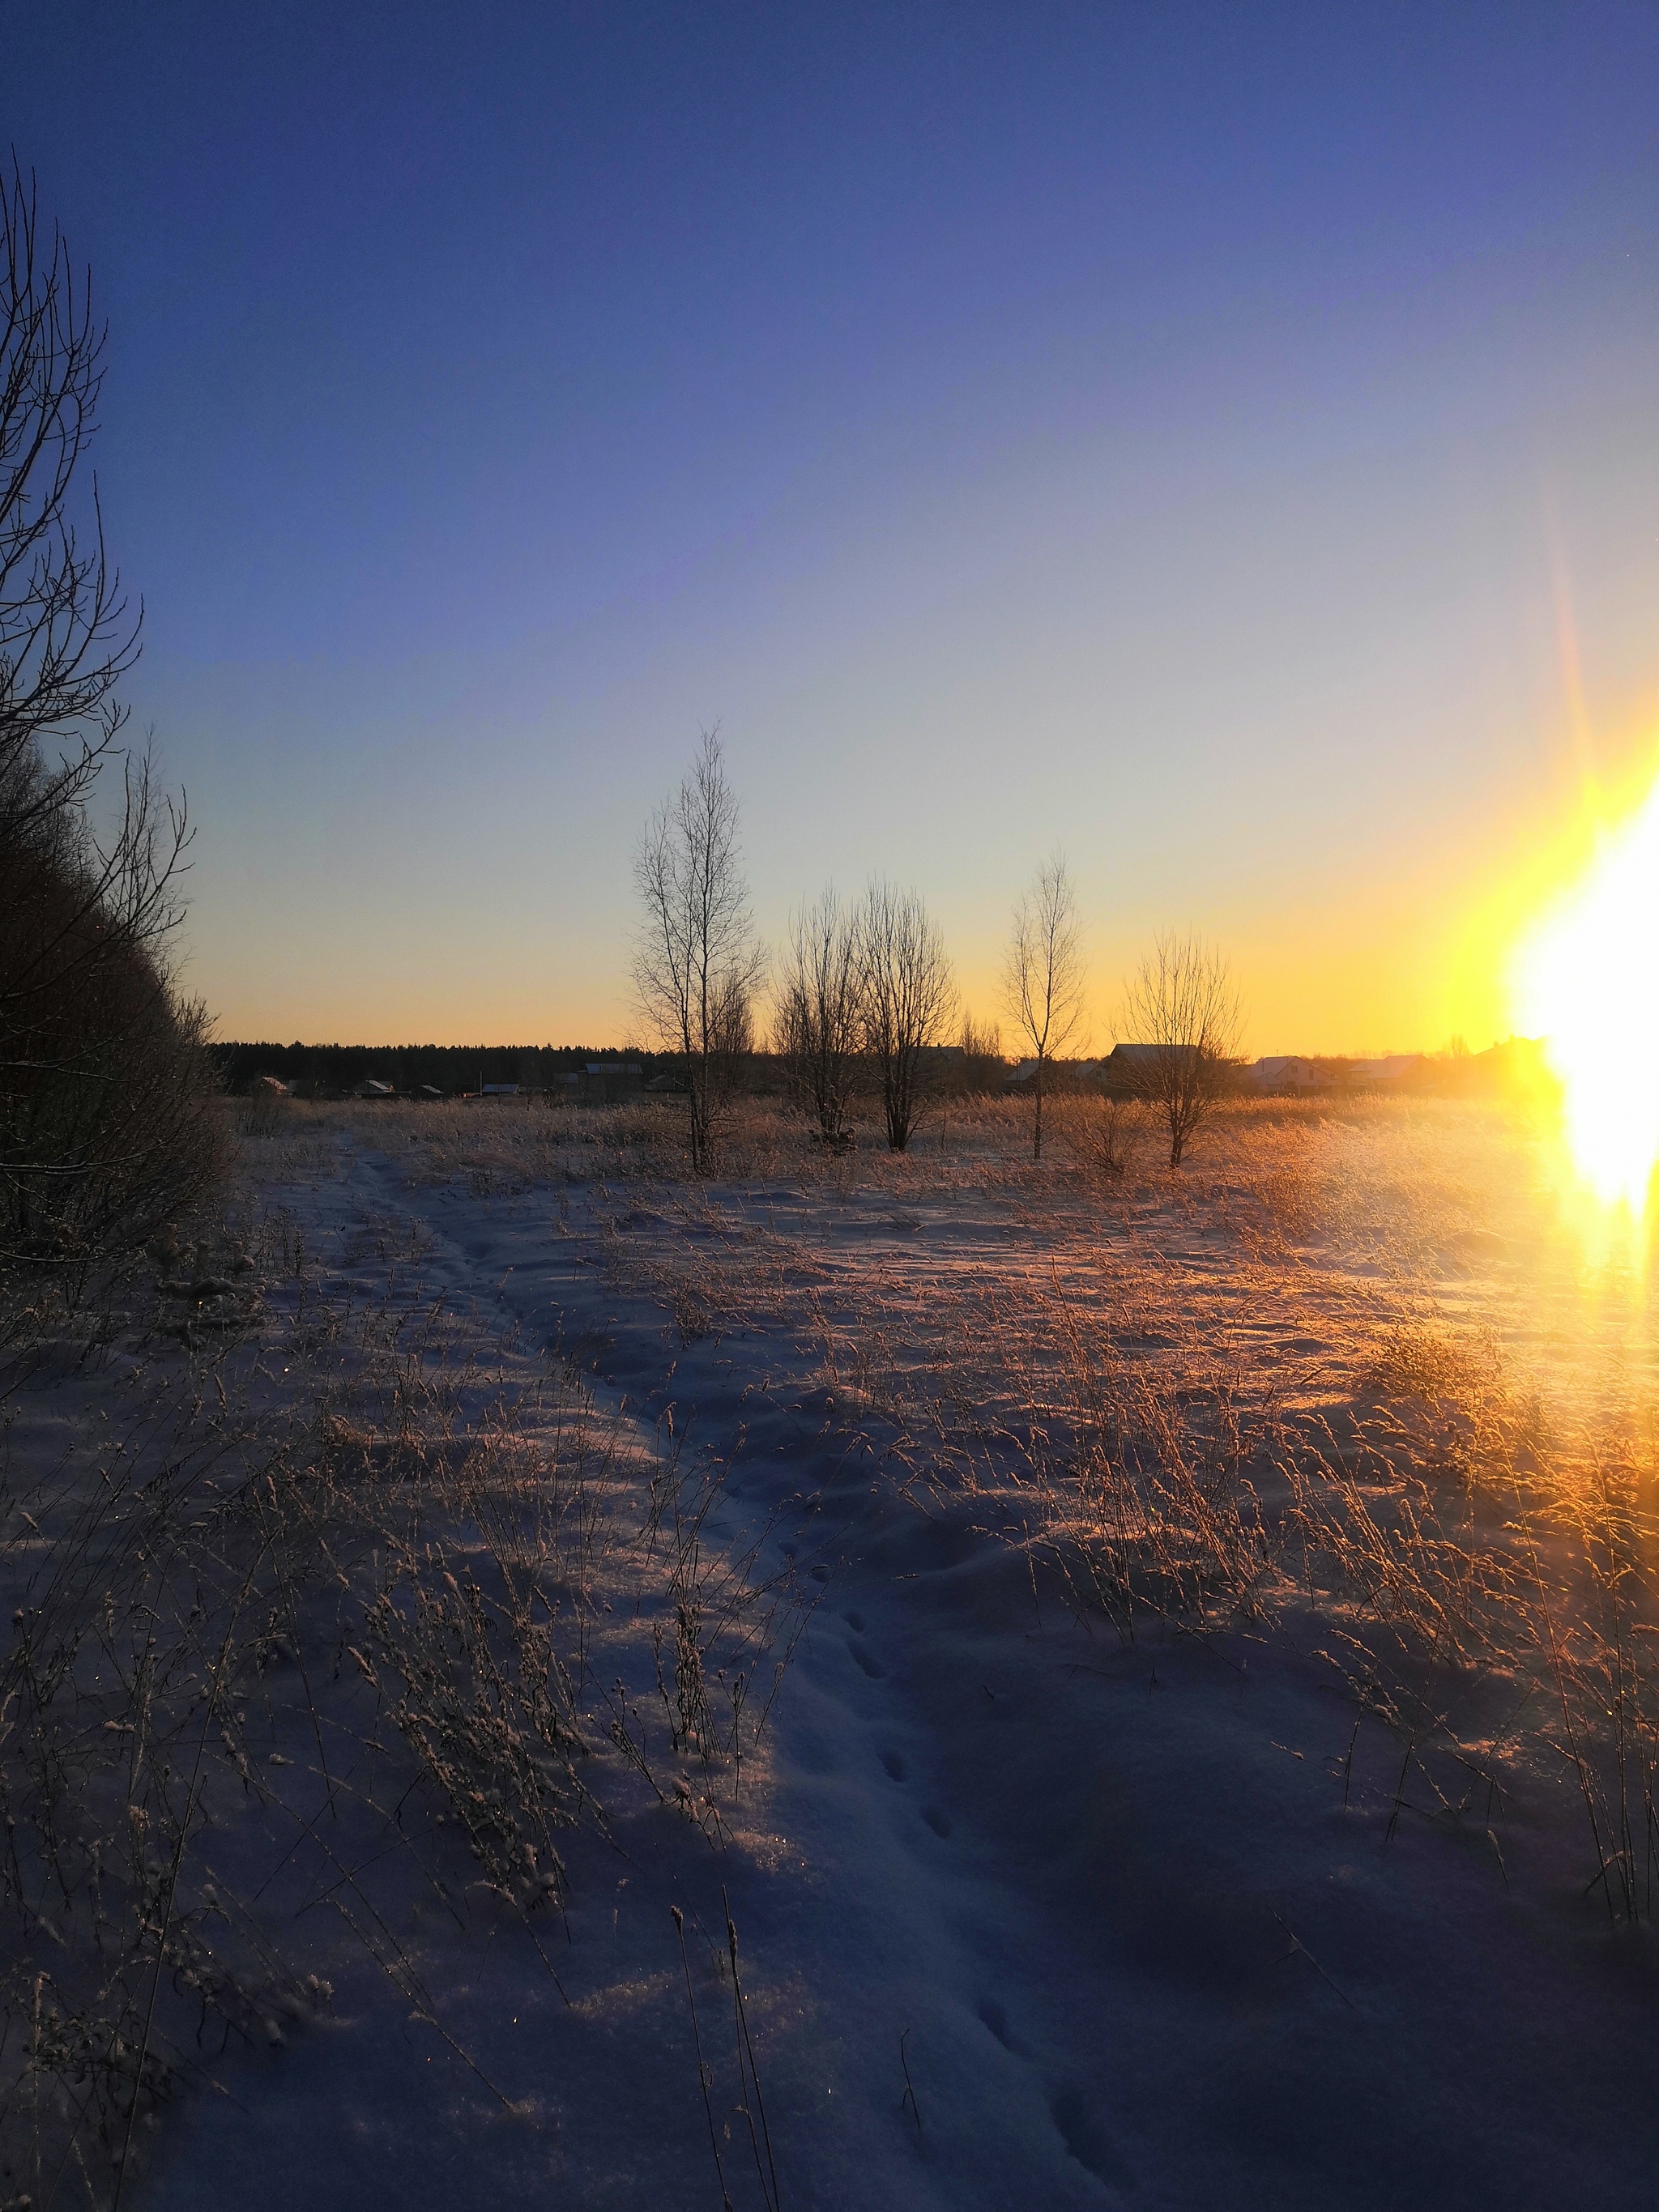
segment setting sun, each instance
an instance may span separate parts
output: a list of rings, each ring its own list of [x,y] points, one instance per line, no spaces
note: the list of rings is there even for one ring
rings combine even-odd
[[[1659,1147],[1659,1032],[1653,1016],[1659,993],[1659,777],[1622,825],[1601,835],[1589,866],[1520,945],[1514,970],[1520,1026],[1545,1038],[1547,1058],[1562,1083],[1565,1130],[1577,1170],[1602,1202],[1644,1214]]]

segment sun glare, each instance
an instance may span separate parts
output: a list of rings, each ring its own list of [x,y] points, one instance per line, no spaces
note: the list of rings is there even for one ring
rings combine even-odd
[[[1659,778],[1643,802],[1619,829],[1602,834],[1589,866],[1519,948],[1515,970],[1519,1025],[1544,1038],[1547,1055],[1562,1085],[1565,1132],[1578,1174],[1606,1206],[1626,1207],[1639,1220],[1647,1207],[1659,1144]]]

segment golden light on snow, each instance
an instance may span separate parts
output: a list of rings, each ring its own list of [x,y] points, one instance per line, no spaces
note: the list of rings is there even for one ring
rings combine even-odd
[[[1600,836],[1590,864],[1518,948],[1515,970],[1517,1019],[1522,1030],[1544,1038],[1547,1055],[1562,1085],[1565,1132],[1577,1172],[1606,1206],[1626,1207],[1638,1220],[1645,1212],[1659,1147],[1659,777],[1621,826]]]

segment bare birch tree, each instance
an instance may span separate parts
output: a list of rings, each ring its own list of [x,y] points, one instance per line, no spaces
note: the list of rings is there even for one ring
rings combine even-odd
[[[1077,1035],[1082,1024],[1086,976],[1073,890],[1064,857],[1058,854],[1038,871],[1036,882],[1017,903],[1005,959],[1003,981],[1006,1007],[1036,1056],[1031,1087],[1034,1100],[1033,1158],[1041,1160],[1043,1133],[1043,1092],[1049,1064]]]
[[[653,814],[635,854],[635,875],[645,914],[635,939],[633,974],[641,1012],[661,1043],[680,1057],[687,1090],[690,1146],[694,1172],[708,1171],[712,1138],[751,1036],[752,999],[764,975],[765,956],[754,928],[738,839],[739,805],[726,780],[718,729],[702,733],[696,759],[677,793]]]
[[[950,962],[939,932],[917,893],[898,891],[884,882],[875,882],[867,892],[861,920],[867,975],[863,1041],[879,1077],[886,1139],[891,1151],[906,1152],[933,1089],[931,1061],[957,1012],[957,998]]]
[[[1241,1005],[1225,959],[1195,934],[1160,936],[1126,988],[1122,1028],[1143,1048],[1130,1064],[1133,1092],[1150,1106],[1169,1136],[1170,1170],[1178,1170],[1194,1136],[1229,1089],[1242,1026]]]
[[[775,1037],[790,1095],[826,1146],[838,1148],[852,1143],[847,1116],[859,1071],[866,994],[865,936],[856,915],[848,911],[832,888],[827,888],[816,902],[798,911],[793,921],[786,965],[777,987]]]

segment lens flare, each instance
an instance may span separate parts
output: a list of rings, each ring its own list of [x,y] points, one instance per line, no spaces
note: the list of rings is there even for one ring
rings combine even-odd
[[[1562,1085],[1565,1131],[1578,1174],[1606,1206],[1625,1207],[1639,1221],[1647,1208],[1659,1145],[1659,784],[1656,780],[1642,805],[1619,829],[1602,834],[1585,872],[1520,946],[1514,970],[1521,1026],[1544,1039],[1547,1056]]]

